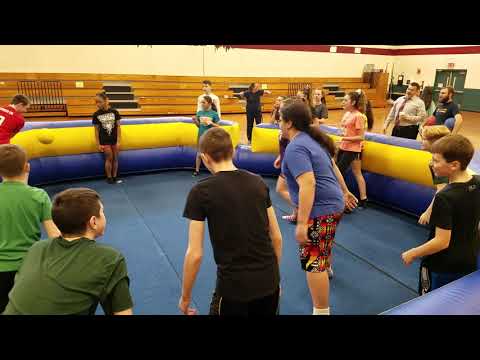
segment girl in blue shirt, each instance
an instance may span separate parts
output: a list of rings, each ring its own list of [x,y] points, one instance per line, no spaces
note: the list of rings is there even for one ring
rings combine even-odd
[[[291,141],[286,149],[282,165],[282,172],[286,179],[291,199],[298,209],[296,231],[295,235],[299,244],[301,265],[305,272],[313,303],[313,315],[329,315],[329,281],[327,270],[330,266],[330,256],[337,226],[341,218],[345,205],[350,208],[356,207],[357,199],[349,192],[342,176],[333,159],[335,151],[335,145],[332,139],[320,130],[319,126],[312,126],[312,113],[308,106],[299,100],[285,101],[280,110],[280,126],[282,134]]]

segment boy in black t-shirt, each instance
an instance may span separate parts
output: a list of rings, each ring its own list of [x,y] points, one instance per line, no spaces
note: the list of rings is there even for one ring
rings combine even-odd
[[[236,315],[269,316],[277,314],[279,299],[279,284],[280,280],[279,267],[282,245],[282,239],[274,210],[269,195],[269,189],[260,176],[236,168],[232,162],[233,147],[230,135],[221,128],[212,128],[201,137],[199,149],[204,164],[214,175],[203,180],[192,188],[187,200],[183,216],[190,219],[189,232],[189,242],[184,264],[182,294],[179,303],[179,307],[182,313],[190,315],[196,314],[196,310],[189,308],[195,279],[199,270],[203,252],[204,227],[207,220],[214,257],[217,267],[217,282],[210,309],[210,315]]]
[[[100,151],[104,153],[105,157],[105,170],[107,178],[107,181],[110,185],[123,182],[117,178],[118,168],[118,158],[120,146],[121,134],[121,130],[120,123],[121,117],[117,110],[110,108],[108,96],[104,93],[98,93],[95,101],[98,109],[93,115],[93,120],[92,122],[95,128],[95,134],[97,145]]]
[[[450,135],[450,132],[448,128],[442,125],[435,125],[433,126],[427,126],[422,128],[420,132],[420,136],[422,140],[422,150],[430,152],[432,147],[435,142],[445,136]],[[432,160],[429,164],[429,168],[432,178],[433,185],[436,187],[436,193],[442,190],[448,183],[448,177],[440,177],[436,176],[433,168],[433,164]],[[429,206],[424,213],[420,216],[419,220],[419,224],[425,225],[429,223],[432,210],[433,206],[434,198],[433,198]]]
[[[431,229],[430,240],[421,246],[408,250],[401,255],[405,264],[409,265],[417,258],[423,258],[420,273],[419,293],[424,294],[449,283],[477,270],[477,265],[480,243],[478,228],[480,217],[480,176],[470,174],[467,169],[474,153],[473,145],[468,139],[460,135],[449,135],[435,142],[432,147],[433,159],[433,169],[436,176],[448,176],[449,184],[435,196],[430,221]]]

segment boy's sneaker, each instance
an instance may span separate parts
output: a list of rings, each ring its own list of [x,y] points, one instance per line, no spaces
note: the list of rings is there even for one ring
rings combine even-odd
[[[108,184],[114,184],[114,179],[112,178],[107,178],[106,181]]]
[[[123,180],[119,179],[116,177],[114,177],[113,180],[113,184],[119,184],[123,183]]]
[[[362,199],[364,200],[359,200],[358,205],[359,208],[363,208],[363,209],[367,207],[367,205],[368,199]]]
[[[194,171],[192,175],[192,177],[195,177],[199,175],[199,172],[198,171]]]

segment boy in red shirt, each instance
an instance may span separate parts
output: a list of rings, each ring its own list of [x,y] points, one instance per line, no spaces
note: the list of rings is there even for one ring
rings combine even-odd
[[[0,144],[9,144],[11,139],[24,127],[25,121],[22,113],[25,113],[28,109],[30,105],[30,100],[26,96],[18,94],[14,97],[9,105],[0,108]]]

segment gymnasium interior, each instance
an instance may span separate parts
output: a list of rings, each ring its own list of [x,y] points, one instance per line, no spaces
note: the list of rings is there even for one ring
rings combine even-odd
[[[347,94],[361,89],[371,103],[374,119],[373,128],[366,132],[362,169],[369,196],[369,205],[343,217],[335,237],[332,263],[334,274],[330,282],[330,311],[332,315],[480,315],[480,272],[475,272],[422,296],[418,295],[420,259],[405,267],[401,253],[428,241],[430,227],[417,223],[436,193],[427,167],[432,155],[421,149],[421,136],[414,140],[397,138],[383,131],[384,122],[397,99],[404,96],[410,83],[433,88],[433,101],[437,101],[441,89],[449,85],[456,91],[453,100],[459,107],[463,120],[459,134],[468,138],[474,146],[475,154],[469,166],[472,175],[480,172],[480,48],[476,45],[83,45],[0,45],[0,52],[11,55],[0,59],[0,106],[7,105],[16,94],[25,94],[32,102],[25,115],[26,125],[11,141],[26,149],[31,167],[29,184],[45,190],[52,199],[58,193],[72,187],[89,187],[101,195],[108,224],[105,234],[99,241],[120,251],[126,258],[135,315],[180,315],[178,304],[182,289],[182,273],[188,241],[188,220],[183,215],[186,199],[193,186],[211,175],[203,165],[199,177],[191,177],[195,162],[196,128],[191,120],[197,113],[197,98],[203,93],[202,82],[208,79],[221,105],[221,123],[231,135],[235,148],[234,162],[237,167],[261,175],[268,187],[283,239],[279,315],[311,315],[312,304],[305,276],[299,264],[295,225],[281,218],[291,213],[291,206],[275,191],[279,170],[272,165],[279,153],[278,126],[274,125],[271,114],[278,96],[293,97],[304,88],[323,90],[329,115],[321,129],[338,141],[344,110],[342,101]],[[95,96],[102,91],[108,96],[110,105],[121,114],[122,145],[119,157],[119,172],[123,183],[112,186],[104,181],[103,156],[97,151],[91,117],[96,111]],[[208,315],[217,272],[207,230],[205,232],[205,252],[193,291],[192,304],[200,315]],[[269,91],[261,97],[262,123],[254,125],[251,143],[247,138],[246,102],[237,93],[247,90],[252,82]],[[353,174],[344,177],[349,190],[358,197],[358,189]],[[39,141],[39,133],[51,137],[49,144]]]

